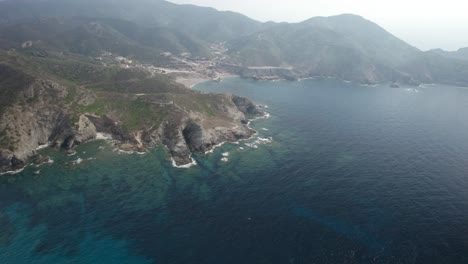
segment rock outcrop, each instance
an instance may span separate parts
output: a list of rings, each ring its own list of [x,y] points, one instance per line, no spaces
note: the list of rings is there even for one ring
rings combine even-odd
[[[191,163],[191,153],[205,153],[210,150],[215,146],[223,142],[234,142],[251,137],[255,132],[246,125],[248,116],[254,116],[262,114],[249,99],[232,95],[223,95],[223,110],[224,116],[222,119],[218,118],[211,118],[199,113],[179,111],[175,111],[161,126],[158,130],[157,136],[153,134],[154,141],[159,141],[168,148],[176,164],[181,165]]]
[[[56,83],[44,80],[36,80],[19,95],[18,103],[14,104],[3,112],[0,118],[0,130],[2,134],[0,156],[0,171],[11,169],[16,169],[25,164],[26,160],[33,155],[38,147],[47,144],[61,147],[74,132],[71,128],[69,118],[67,111],[59,101],[63,101],[67,94],[67,90]]]

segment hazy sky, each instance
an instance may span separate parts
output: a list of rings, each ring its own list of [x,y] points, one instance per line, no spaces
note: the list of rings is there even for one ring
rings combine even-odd
[[[327,16],[348,13],[358,14],[377,23],[398,37],[423,50],[435,48],[442,48],[448,50],[455,50],[462,47],[468,47],[468,1],[464,0],[335,0],[282,0],[278,1],[268,0],[169,0],[172,2],[214,7],[220,10],[229,10],[239,12],[260,21],[275,21],[298,22],[316,16]]]

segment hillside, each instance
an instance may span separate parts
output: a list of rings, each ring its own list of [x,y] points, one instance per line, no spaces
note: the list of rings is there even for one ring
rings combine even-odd
[[[468,85],[465,79],[468,63],[465,49],[458,52],[423,52],[402,41],[374,23],[356,15],[345,15],[312,18],[300,23],[261,23],[234,12],[221,12],[214,9],[188,5],[179,5],[159,0],[139,0],[130,2],[122,0],[77,1],[73,0],[25,0],[20,1],[8,0],[0,2],[0,47],[6,48],[17,47],[31,40],[34,48],[62,51],[88,56],[97,56],[105,51],[149,63],[166,64],[160,54],[167,52],[178,54],[190,53],[191,59],[202,58],[213,60],[212,64],[223,70],[246,77],[263,79],[282,78],[292,79],[315,76],[335,77],[361,83],[396,82],[410,84],[418,84],[424,82],[435,82],[459,85]],[[227,42],[226,47],[213,51],[213,45],[222,45]]]
[[[64,51],[89,56],[98,56],[106,51],[145,61],[157,61],[160,52],[172,52],[177,54],[186,52],[190,53],[195,57],[210,57],[211,55],[206,43],[194,37],[176,30],[157,27],[147,28],[125,20],[92,18],[57,18],[53,17],[27,20],[0,27],[0,47],[4,49],[13,48],[20,48],[25,42],[30,41],[32,48],[45,50],[50,49],[58,51]]]
[[[30,0],[7,0],[0,3],[0,23],[7,24],[14,24],[20,21],[44,17],[87,17],[113,19],[131,21],[145,27],[165,27],[175,29],[195,36],[206,41],[217,42],[235,38],[252,33],[263,27],[262,23],[256,21],[240,14],[232,12],[220,12],[214,9],[189,5],[178,5],[160,0],[138,0],[134,1],[118,0],[101,0],[97,1],[89,0],[45,0],[40,1]]]
[[[98,137],[103,133],[116,140],[119,148],[126,151],[142,151],[146,148],[161,145],[167,146],[176,165],[183,165],[192,162],[190,157],[192,152],[204,153],[215,145],[225,141],[234,141],[251,136],[254,132],[245,125],[247,116],[261,114],[248,99],[230,95],[212,94],[203,94],[190,90],[166,77],[137,69],[125,69],[115,66],[103,66],[85,57],[76,56],[68,57],[61,54],[49,54],[39,57],[10,51],[0,53],[0,82],[1,88],[0,99],[2,103],[0,110],[0,172],[20,168],[35,154],[37,148],[45,144],[72,152],[75,146]]]
[[[275,67],[294,68],[301,76],[330,76],[361,83],[396,82],[415,84],[422,82],[437,82],[455,84],[468,84],[464,78],[468,64],[458,62],[424,53],[392,35],[377,25],[361,17],[353,15],[342,15],[331,17],[319,17],[295,24],[288,24],[284,23],[256,33],[228,42],[229,54],[241,64],[248,67],[270,66]],[[438,67],[434,67],[439,61],[441,62]],[[447,75],[450,70],[453,74]]]
[[[466,48],[462,48],[456,51],[445,51],[441,49],[437,49],[428,51],[426,53],[434,55],[434,54],[450,58],[462,60],[467,60],[468,62],[468,47]]]

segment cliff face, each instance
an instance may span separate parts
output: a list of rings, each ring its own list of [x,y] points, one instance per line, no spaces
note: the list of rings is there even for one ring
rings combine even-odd
[[[11,168],[16,169],[24,164],[29,157],[34,153],[35,149],[44,144],[61,145],[69,135],[73,133],[70,128],[66,107],[56,102],[63,101],[67,94],[67,90],[55,83],[43,80],[35,80],[19,94],[18,102],[5,109],[0,118],[1,143],[0,158],[0,170],[5,170]]]
[[[177,165],[187,164],[191,162],[190,156],[192,152],[201,153],[205,153],[210,150],[215,146],[223,142],[235,142],[241,139],[246,139],[252,136],[256,132],[247,127],[247,116],[253,116],[262,114],[251,101],[245,98],[231,95],[219,95],[219,103],[216,107],[221,114],[219,117],[208,117],[207,115],[195,112],[175,111],[170,116],[161,126],[158,130],[158,133],[151,137],[156,141],[160,140],[169,150]]]
[[[191,164],[191,156],[193,152],[204,153],[220,143],[227,141],[232,142],[250,137],[254,132],[245,125],[248,116],[260,114],[260,112],[251,101],[245,98],[229,95],[203,95],[187,90],[188,93],[193,93],[202,98],[209,97],[212,105],[217,112],[213,115],[209,115],[203,112],[190,109],[183,105],[173,104],[156,108],[166,108],[168,114],[164,116],[158,125],[149,126],[143,125],[133,129],[124,126],[119,114],[125,114],[122,109],[114,108],[105,113],[100,115],[76,109],[91,105],[96,102],[96,94],[92,91],[80,88],[74,90],[72,95],[69,88],[49,80],[37,79],[22,90],[18,97],[17,101],[0,113],[0,172],[19,169],[25,165],[29,159],[35,155],[38,148],[45,145],[70,151],[76,146],[85,142],[95,139],[101,134],[111,135],[121,149],[142,151],[146,148],[162,144],[166,146],[177,165]],[[149,116],[153,113],[142,113]]]

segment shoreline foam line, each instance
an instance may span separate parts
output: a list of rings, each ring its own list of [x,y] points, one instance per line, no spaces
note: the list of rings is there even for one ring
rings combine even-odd
[[[197,165],[197,163],[190,155],[190,160],[191,158],[192,162],[184,165],[177,165],[174,159],[174,158],[171,157],[171,159],[173,167],[177,168],[186,169],[190,168]]]
[[[113,140],[113,138],[111,134],[99,132],[97,133],[96,134],[96,138],[94,139],[99,140]]]
[[[17,170],[13,171],[8,171],[0,173],[0,176],[5,175],[13,175],[23,172],[26,168],[27,167],[29,166],[27,165]]]
[[[213,146],[210,150],[207,151],[203,154],[205,155],[213,153],[215,149],[222,146],[227,143],[238,144],[242,141],[246,141],[251,139],[258,135],[259,133],[258,131],[254,129],[249,126],[251,122],[256,120],[269,118],[271,115],[267,112],[265,110],[263,116],[254,118],[255,119],[250,119],[248,123],[247,122],[247,127],[253,131],[255,132],[253,133],[251,137],[244,139],[239,140],[235,142],[233,142],[225,141]],[[171,157],[171,159],[173,167],[178,168],[182,168],[186,169],[198,165],[196,161],[190,156],[192,162],[188,164],[182,165],[177,165],[173,157]],[[226,158],[228,157],[223,157]]]
[[[37,151],[48,148],[49,146],[50,148],[50,143],[46,143],[48,144],[40,145],[34,150]]]
[[[209,150],[204,153],[204,155],[211,154],[213,153],[215,149],[220,147],[227,143],[227,141],[223,142],[222,142],[216,145],[215,145]]]

